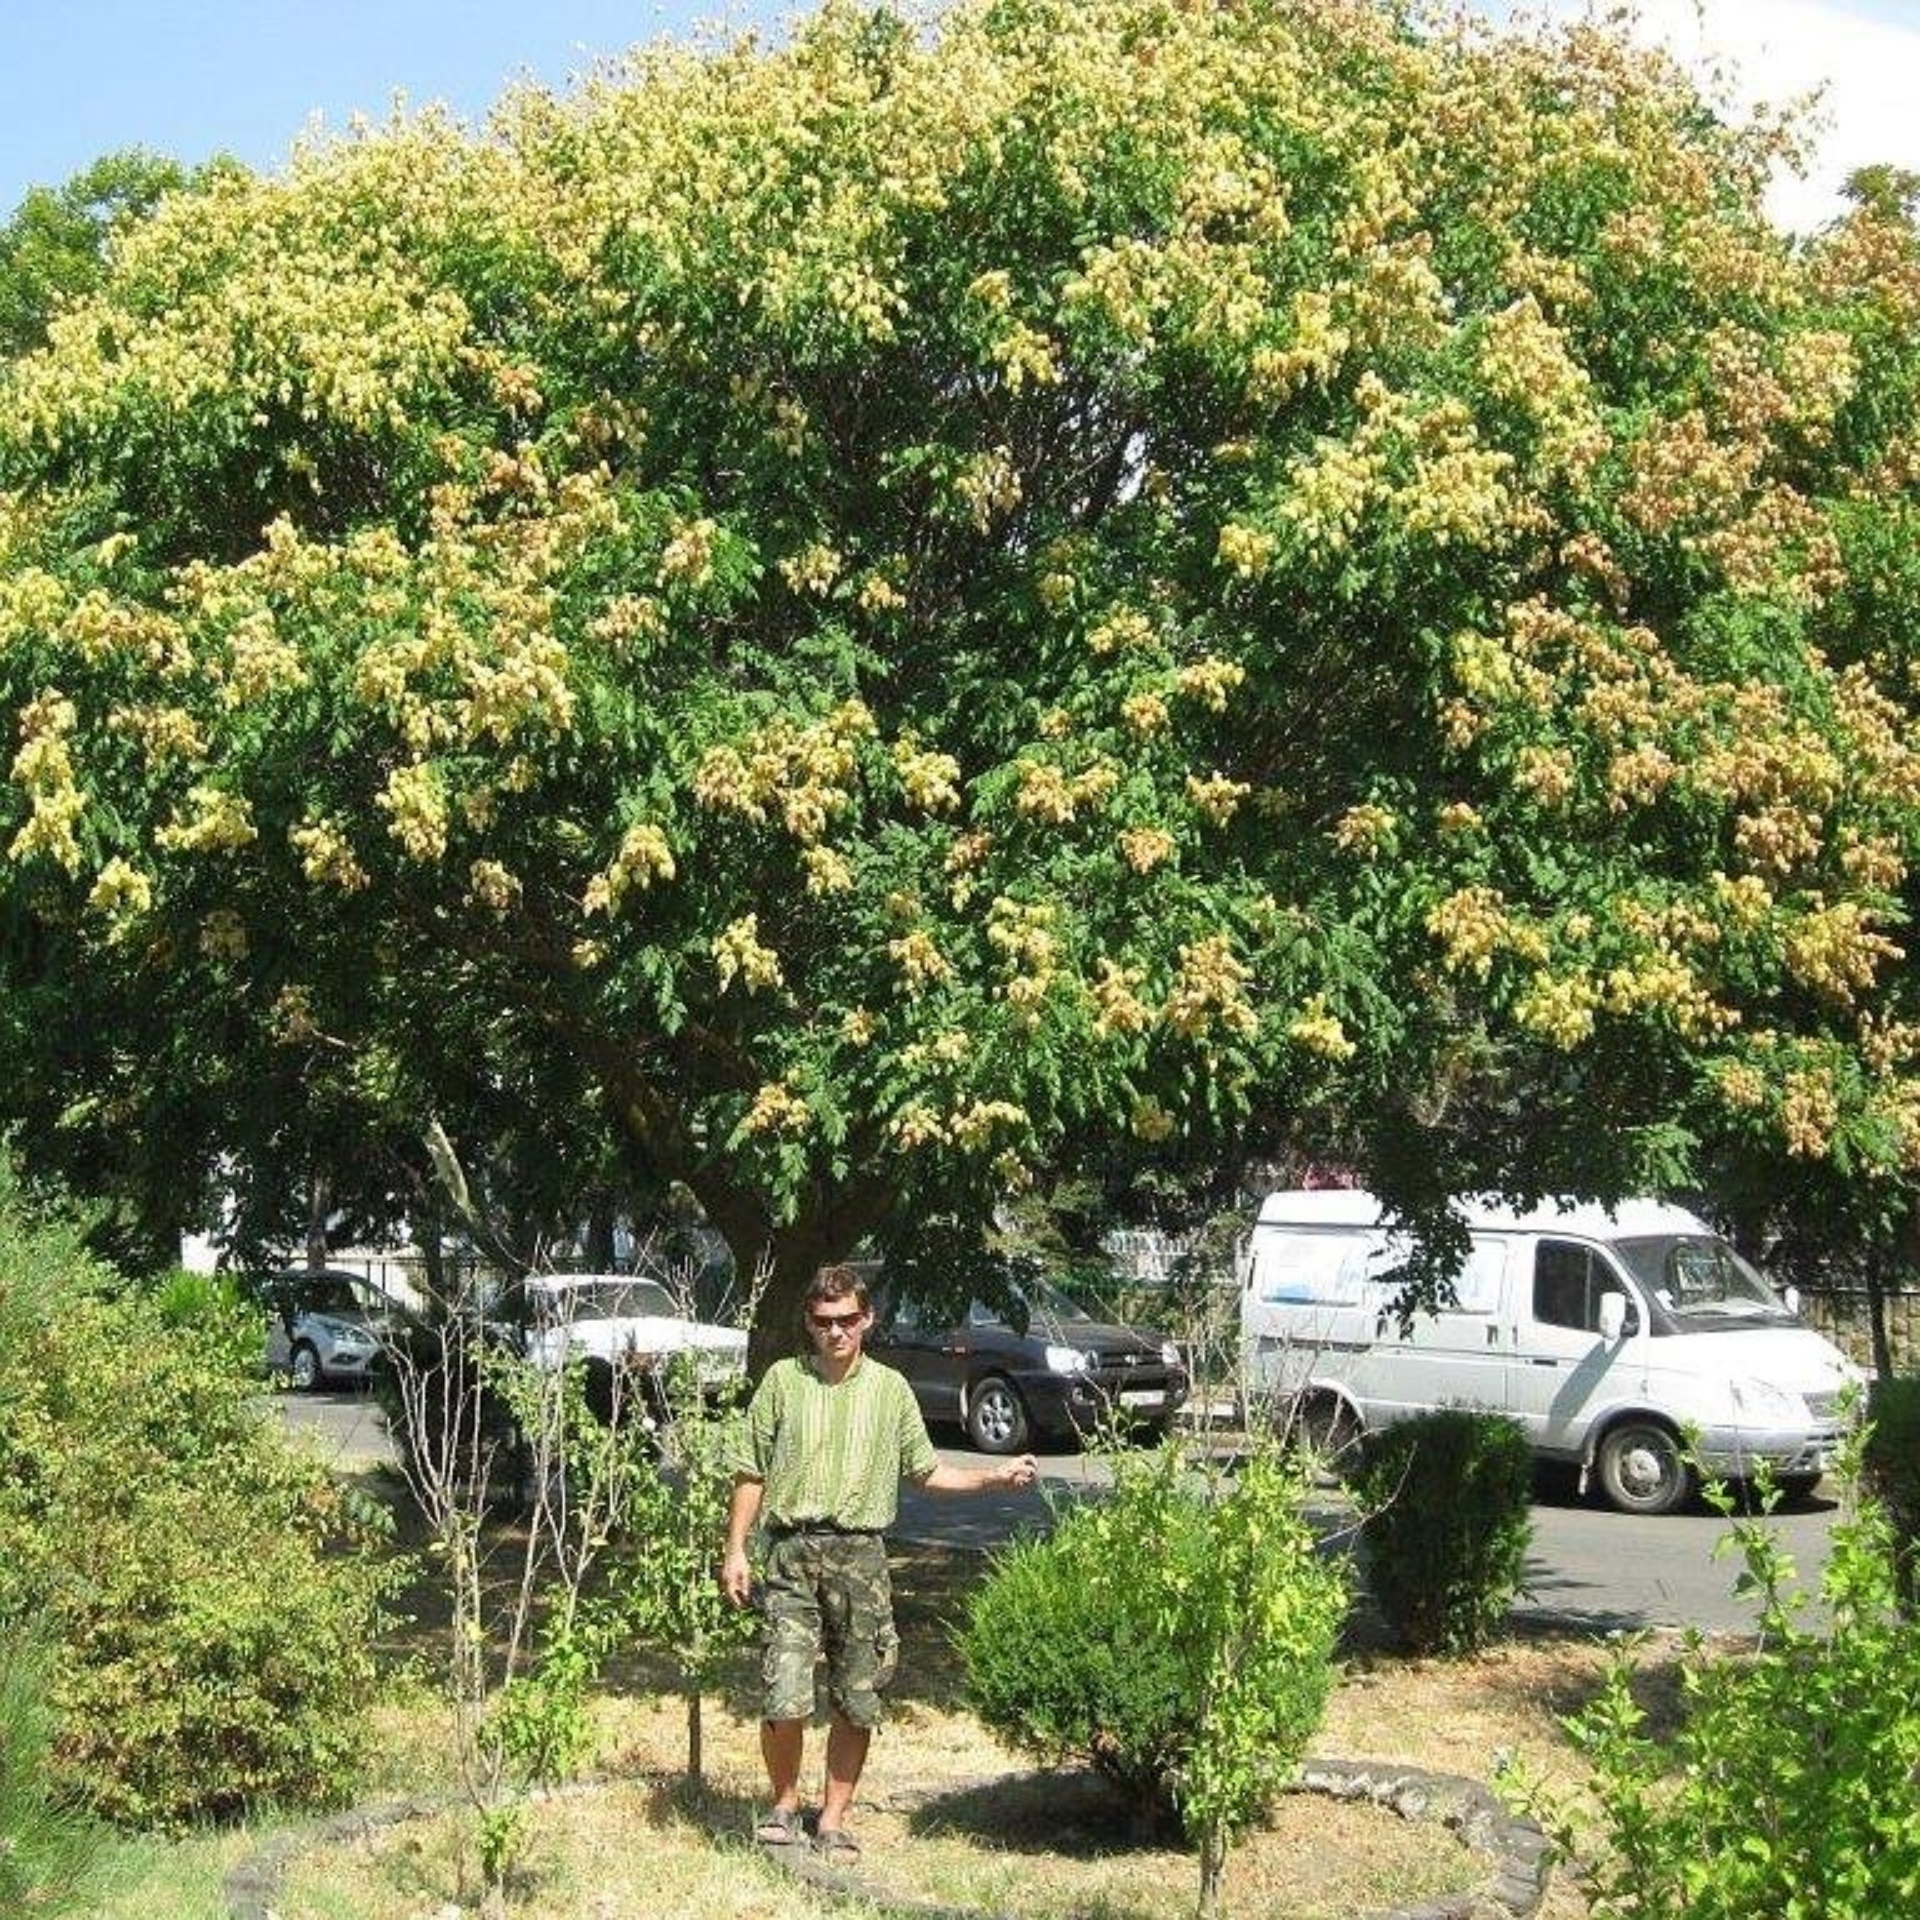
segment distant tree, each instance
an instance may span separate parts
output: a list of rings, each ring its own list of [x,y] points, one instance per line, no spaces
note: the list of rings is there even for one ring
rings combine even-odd
[[[1911,267],[1867,212],[1802,252],[1763,217],[1769,138],[1719,123],[1673,66],[1588,25],[1549,37],[1413,31],[1402,8],[1321,0],[1192,9],[1156,0],[964,0],[930,29],[831,3],[780,46],[659,47],[565,98],[517,93],[478,136],[431,115],[301,157],[283,179],[213,178],[121,233],[98,291],[0,374],[0,696],[14,755],[0,810],[0,984],[37,1007],[5,1033],[4,1087],[68,1043],[60,983],[98,1020],[165,998],[168,1053],[100,1126],[137,1130],[199,1102],[198,1062],[263,1058],[304,1020],[345,1043],[341,1070],[449,1105],[499,1045],[499,1089],[536,1125],[549,1061],[644,1184],[685,1183],[748,1270],[772,1260],[754,1358],[768,1358],[818,1262],[933,1220],[960,1246],[1034,1173],[1149,1148],[1197,1165],[1248,1137],[1332,1153],[1424,1219],[1464,1185],[1609,1193],[1695,1178],[1718,1151],[1902,1180],[1920,1157],[1910,986],[1897,943],[1920,814],[1910,695],[1851,569],[1913,511]]]
[[[98,288],[108,269],[108,250],[115,232],[148,214],[166,193],[186,186],[188,175],[176,162],[138,147],[106,154],[61,187],[33,186],[0,231],[0,354],[17,354],[43,344],[53,312]]]

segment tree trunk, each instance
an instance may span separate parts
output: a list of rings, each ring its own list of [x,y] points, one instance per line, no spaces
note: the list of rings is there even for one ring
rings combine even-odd
[[[698,1687],[689,1687],[685,1695],[687,1740],[687,1784],[691,1794],[697,1797],[704,1789],[702,1694]]]
[[[1886,1264],[1878,1247],[1869,1247],[1863,1269],[1866,1292],[1873,1363],[1878,1378],[1886,1379],[1893,1373],[1893,1360],[1887,1316]]]
[[[1220,1886],[1225,1862],[1226,1849],[1218,1829],[1208,1828],[1201,1836],[1199,1855],[1200,1883],[1198,1911],[1202,1920],[1213,1920],[1219,1909]]]
[[[330,1210],[328,1183],[324,1175],[314,1172],[311,1177],[306,1245],[306,1263],[309,1271],[320,1272],[328,1265],[327,1221]]]

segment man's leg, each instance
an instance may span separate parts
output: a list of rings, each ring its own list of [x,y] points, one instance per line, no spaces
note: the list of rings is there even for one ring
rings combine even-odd
[[[853,1724],[836,1710],[832,1715],[826,1750],[826,1778],[818,1829],[822,1834],[844,1829],[871,1742],[872,1728]],[[796,1741],[796,1765],[799,1745]]]
[[[797,1810],[799,1805],[799,1780],[803,1757],[805,1720],[766,1719],[761,1722],[761,1749],[770,1785],[773,1807],[777,1810]]]

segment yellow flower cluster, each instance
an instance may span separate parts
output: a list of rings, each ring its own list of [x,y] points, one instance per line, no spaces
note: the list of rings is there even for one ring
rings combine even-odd
[[[244,921],[237,912],[229,908],[218,908],[209,913],[202,922],[198,945],[202,954],[213,960],[239,962],[246,958],[250,950],[250,943]]]
[[[482,858],[472,861],[469,871],[469,898],[481,907],[497,916],[504,916],[519,905],[523,890],[521,880],[502,863],[493,859]]]
[[[1056,764],[1023,757],[1017,764],[1018,788],[1015,798],[1016,809],[1024,815],[1054,825],[1071,824],[1085,808],[1100,806],[1119,785],[1119,771],[1109,762],[1099,761],[1072,775]]]
[[[1273,561],[1278,544],[1274,535],[1265,529],[1238,522],[1230,522],[1222,526],[1217,541],[1217,556],[1222,563],[1243,579],[1257,578],[1266,571]]]
[[[1124,830],[1117,838],[1122,856],[1133,870],[1142,874],[1148,873],[1172,858],[1176,850],[1176,843],[1171,833],[1159,828],[1137,827]]]
[[[10,857],[20,863],[44,853],[70,874],[77,873],[82,859],[74,827],[85,810],[85,800],[78,786],[68,740],[76,728],[78,716],[73,702],[57,692],[47,692],[28,703],[19,716],[22,743],[12,764],[12,779],[28,795],[31,813],[10,844]]]
[[[1188,798],[1199,813],[1216,827],[1224,827],[1231,822],[1253,790],[1250,784],[1233,780],[1216,772],[1203,777],[1188,775],[1185,782]]]
[[[798,594],[824,596],[830,591],[844,570],[845,562],[841,554],[828,543],[816,541],[778,562],[778,571],[791,590]]]
[[[1175,677],[1175,686],[1180,696],[1194,701],[1217,713],[1225,712],[1230,694],[1245,682],[1245,668],[1238,663],[1215,656],[1209,656],[1181,667]]]
[[[1153,624],[1146,614],[1131,608],[1120,608],[1111,613],[1087,632],[1088,650],[1097,657],[1149,649],[1156,645],[1158,636]]]
[[[438,861],[444,854],[448,845],[449,821],[447,804],[440,777],[433,767],[421,761],[400,765],[390,773],[375,803],[388,817],[388,830],[410,859],[424,863]]]
[[[945,812],[958,805],[960,764],[951,754],[921,749],[915,739],[907,737],[895,742],[892,751],[893,765],[909,803],[926,812]]]
[[[1826,1155],[1840,1120],[1839,1096],[1830,1072],[1822,1066],[1791,1071],[1786,1075],[1778,1120],[1789,1154],[1795,1158],[1818,1159]]]
[[[1290,1021],[1287,1030],[1289,1037],[1306,1051],[1336,1061],[1351,1058],[1357,1050],[1338,1017],[1330,1012],[1322,995],[1316,995],[1308,1001],[1303,1010]]]
[[[1175,1132],[1177,1123],[1175,1117],[1153,1096],[1144,1096],[1134,1101],[1130,1121],[1130,1129],[1136,1137],[1150,1144],[1157,1144],[1166,1140]]]
[[[1514,1017],[1520,1026],[1564,1051],[1571,1051],[1591,1036],[1600,996],[1594,982],[1582,975],[1555,975],[1543,973],[1531,980],[1514,1004]]]
[[[1157,693],[1139,691],[1126,696],[1121,705],[1122,718],[1130,729],[1143,737],[1149,737],[1166,729],[1170,718],[1170,711],[1165,699]]]
[[[1331,834],[1334,844],[1342,850],[1366,857],[1391,852],[1397,843],[1399,823],[1397,815],[1390,809],[1375,803],[1361,803],[1347,810],[1334,825]]]
[[[308,821],[289,830],[289,842],[301,859],[303,873],[310,882],[330,886],[349,893],[361,890],[368,884],[369,877],[344,832],[335,823],[323,819]]]
[[[114,855],[101,868],[89,893],[87,904],[91,910],[120,924],[147,912],[152,905],[153,890],[150,878],[123,858]]]
[[[847,701],[821,720],[801,725],[781,717],[769,723],[742,748],[730,745],[714,747],[705,754],[691,782],[695,798],[705,807],[734,813],[760,824],[776,809],[786,830],[805,845],[819,841],[833,821],[853,807],[859,744],[875,732],[873,716],[863,702]]]
[[[1123,966],[1103,956],[1098,963],[1098,973],[1088,986],[1088,993],[1094,1005],[1096,1032],[1103,1037],[1128,1036],[1146,1032],[1153,1022],[1153,1011],[1138,994],[1144,979],[1143,968]]]
[[[1895,965],[1904,958],[1904,948],[1869,926],[1869,911],[1853,900],[1815,907],[1786,933],[1782,951],[1791,975],[1815,991],[1848,1006],[1856,1003],[1861,994],[1874,986],[1883,966]]]
[[[604,913],[611,916],[619,912],[626,895],[633,890],[645,890],[658,881],[672,880],[678,870],[665,832],[656,824],[642,821],[627,829],[612,862],[588,882],[581,905],[587,914]]]
[[[249,846],[258,836],[249,804],[243,796],[209,783],[197,783],[189,789],[186,811],[155,831],[155,843],[164,850],[183,852],[229,852]]]
[[[1246,1038],[1257,1030],[1258,1021],[1246,994],[1253,975],[1234,953],[1226,935],[1212,935],[1179,948],[1179,967],[1163,1009],[1164,1022],[1183,1038],[1204,1039],[1217,1031]]]
[[[718,523],[709,517],[680,518],[671,525],[658,565],[658,579],[662,586],[681,585],[697,589],[712,577],[714,550],[719,531]]]
[[[806,1132],[813,1117],[808,1103],[784,1082],[769,1082],[761,1086],[741,1124],[741,1131],[748,1135],[781,1134],[797,1135]]]
[[[916,928],[888,942],[887,953],[900,970],[908,993],[913,995],[949,977],[953,971],[953,965],[941,951],[931,935],[923,929]]]
[[[1450,971],[1470,973],[1484,980],[1490,972],[1495,956],[1507,949],[1535,959],[1544,958],[1535,930],[1522,927],[1511,916],[1501,891],[1481,884],[1461,888],[1428,910],[1423,924],[1442,946],[1444,963]]]
[[[806,891],[816,898],[850,891],[855,883],[852,864],[844,855],[828,847],[817,845],[804,849],[802,860]]]
[[[954,479],[953,489],[977,529],[984,532],[1019,506],[1025,492],[1010,451],[1003,447],[975,456],[964,465]]]
[[[748,914],[733,921],[712,941],[710,949],[716,961],[720,986],[724,992],[737,978],[751,993],[784,985],[784,977],[778,954],[760,942],[757,914]]]

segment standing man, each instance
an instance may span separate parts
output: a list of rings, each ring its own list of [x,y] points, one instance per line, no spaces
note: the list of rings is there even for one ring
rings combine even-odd
[[[757,1520],[765,1525],[762,1752],[772,1791],[772,1807],[755,1832],[763,1842],[793,1842],[802,1837],[799,1785],[805,1730],[813,1710],[815,1661],[825,1653],[831,1714],[826,1755],[826,1782],[814,1844],[831,1859],[850,1864],[860,1853],[846,1821],[898,1652],[883,1532],[895,1519],[901,1478],[944,1493],[1031,1486],[1038,1472],[1031,1454],[989,1468],[959,1468],[940,1463],[910,1388],[901,1374],[863,1355],[863,1341],[872,1319],[867,1282],[850,1266],[822,1268],[810,1285],[802,1306],[808,1351],[772,1365],[753,1395],[736,1470],[720,1581],[734,1605],[747,1605],[753,1584],[746,1545]]]

